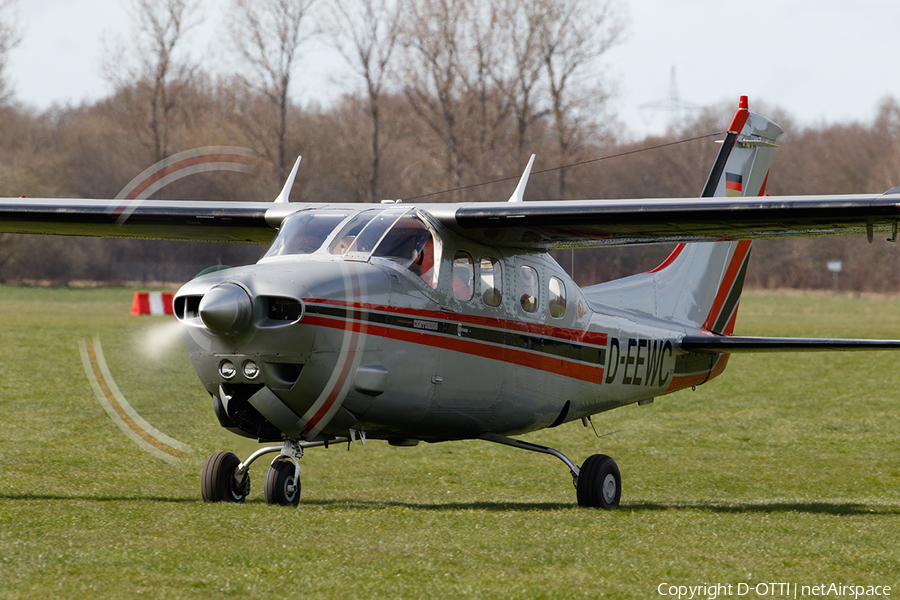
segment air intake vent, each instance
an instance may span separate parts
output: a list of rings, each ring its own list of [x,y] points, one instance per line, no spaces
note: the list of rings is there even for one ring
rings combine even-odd
[[[281,390],[289,390],[295,385],[300,376],[303,366],[302,364],[266,363],[264,367],[266,374],[268,384],[271,388]]]
[[[304,314],[304,305],[302,301],[296,299],[280,297],[263,297],[267,312],[267,317],[270,321],[291,323],[301,320]]]
[[[180,296],[175,298],[173,305],[173,311],[177,319],[182,320],[199,319],[199,307],[202,296]]]

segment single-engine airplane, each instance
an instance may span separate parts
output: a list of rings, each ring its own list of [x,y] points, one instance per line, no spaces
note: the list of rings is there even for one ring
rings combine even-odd
[[[732,352],[900,349],[900,340],[865,340],[738,337],[733,331],[752,240],[794,236],[891,233],[896,240],[900,206],[900,189],[877,195],[767,197],[766,182],[775,143],[782,130],[768,119],[750,112],[743,96],[699,198],[522,202],[531,162],[508,202],[441,204],[288,203],[297,165],[274,203],[31,199],[0,199],[0,232],[272,243],[259,263],[201,275],[182,286],[173,303],[193,365],[223,427],[239,435],[273,443],[243,460],[223,450],[208,457],[201,474],[202,497],[208,501],[242,502],[250,491],[248,466],[262,455],[277,452],[264,480],[265,502],[296,506],[300,497],[300,459],[307,448],[373,438],[401,446],[474,438],[556,456],[571,470],[579,506],[613,508],[621,502],[621,476],[614,459],[597,453],[578,466],[560,451],[510,437],[590,416],[706,382],[722,373]],[[581,289],[547,253],[553,248],[678,243],[668,259],[651,271]]]

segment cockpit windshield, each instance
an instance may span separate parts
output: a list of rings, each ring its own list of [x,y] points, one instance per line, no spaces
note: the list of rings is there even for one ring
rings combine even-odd
[[[373,257],[385,258],[397,263],[410,271],[433,289],[437,282],[437,266],[439,259],[440,245],[432,232],[418,216],[412,212],[407,212],[397,220],[385,233],[372,254]]]
[[[440,260],[440,245],[437,238],[413,208],[392,207],[384,209],[366,209],[354,215],[352,210],[312,210],[295,213],[284,220],[277,236],[263,258],[290,255],[311,254],[318,251],[333,232],[337,231],[327,247],[327,252],[352,261],[367,261],[371,258],[387,259],[402,266],[433,288],[437,282],[437,266]]]
[[[388,259],[409,270],[431,287],[435,287],[437,280],[436,266],[440,247],[434,235],[413,209],[394,207],[388,209],[363,211],[349,220],[335,237],[329,249],[332,254],[342,254],[345,260],[355,260],[366,261],[372,258]]]
[[[392,209],[379,210],[375,209],[362,212],[349,221],[336,237],[331,246],[331,253],[338,254],[352,255],[356,258],[366,260],[386,232],[407,209],[390,208]]]
[[[411,266],[418,263],[420,271],[423,258],[423,251],[427,243],[432,240],[432,234],[416,216],[411,214],[407,214],[402,217],[388,230],[375,250],[373,256],[388,258],[407,268],[414,268]]]
[[[283,222],[278,234],[267,251],[263,258],[287,255],[310,254],[318,250],[336,227],[353,212],[349,210],[340,210],[317,211],[301,211],[286,218]]]

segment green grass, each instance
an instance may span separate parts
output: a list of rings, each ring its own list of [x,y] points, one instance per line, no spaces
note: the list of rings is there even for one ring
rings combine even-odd
[[[200,502],[199,471],[207,455],[228,448],[245,458],[256,445],[221,430],[180,343],[154,358],[141,351],[145,334],[162,328],[167,319],[129,316],[132,289],[43,290],[0,287],[0,597],[131,598],[287,598],[651,598],[661,583],[685,585],[780,581],[806,585],[829,583],[900,586],[900,417],[898,355],[889,353],[830,353],[733,356],[724,375],[706,386],[594,417],[601,440],[578,423],[527,436],[530,441],[557,447],[579,462],[596,451],[615,456],[623,474],[623,504],[617,512],[578,509],[567,469],[555,459],[476,441],[397,448],[378,442],[309,450],[303,460],[303,497],[299,509],[265,506],[261,493],[266,460],[250,469],[255,491],[246,505],[211,505]],[[738,334],[900,338],[900,299],[891,297],[745,293],[738,321]],[[99,334],[112,373],[129,402],[154,426],[191,447],[186,459],[173,466],[142,452],[114,426],[94,396],[81,365],[78,341]]]

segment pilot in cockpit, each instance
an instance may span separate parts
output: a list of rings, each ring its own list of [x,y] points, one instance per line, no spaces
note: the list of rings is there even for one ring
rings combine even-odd
[[[425,244],[419,251],[417,256],[409,268],[417,275],[421,277],[423,281],[431,287],[434,287],[434,242],[432,237],[428,234]]]
[[[346,235],[335,244],[331,249],[331,253],[335,255],[343,255],[351,246],[356,238],[356,236],[352,235]]]

